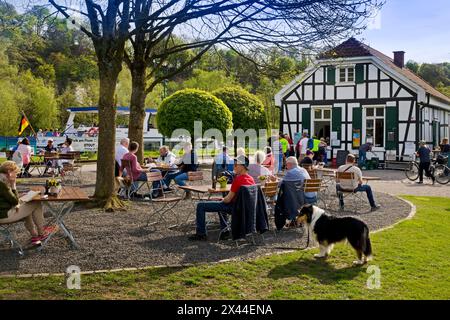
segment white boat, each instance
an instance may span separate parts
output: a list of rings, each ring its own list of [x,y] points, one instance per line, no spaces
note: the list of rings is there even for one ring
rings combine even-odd
[[[54,145],[62,144],[65,141],[66,137],[70,137],[73,141],[72,145],[75,150],[83,152],[96,152],[98,147],[98,137],[99,129],[95,125],[91,126],[87,125],[81,125],[76,128],[74,120],[77,114],[94,114],[98,113],[98,107],[72,107],[66,110],[70,112],[66,126],[61,136],[37,136],[37,148],[44,148],[47,144],[48,139],[51,138],[54,140]],[[154,126],[157,109],[145,109],[146,113],[144,123],[144,140],[145,148],[156,150],[163,144],[163,137]],[[118,143],[123,138],[128,137],[128,128],[120,126],[116,128],[116,142]],[[129,115],[130,111],[128,107],[117,107],[116,111],[118,115]]]

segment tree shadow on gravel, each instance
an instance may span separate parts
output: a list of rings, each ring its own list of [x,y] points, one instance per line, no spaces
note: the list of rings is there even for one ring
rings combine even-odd
[[[237,248],[234,241],[223,241],[217,243],[218,234],[211,232],[208,236],[208,241],[190,241],[187,239],[188,235],[180,235],[168,236],[162,242],[161,239],[153,240],[146,240],[140,243],[143,247],[164,252],[168,255],[174,254],[177,255],[183,254],[180,264],[191,263],[197,263],[214,262],[244,256],[257,250],[262,246],[258,245],[254,245],[247,242],[240,242]]]
[[[327,260],[310,258],[308,259],[302,258],[296,261],[293,261],[283,265],[277,266],[270,271],[268,275],[269,278],[276,280],[295,277],[297,278],[312,277],[316,278],[322,284],[332,284],[353,279],[360,274],[365,272],[366,268],[358,266],[348,266],[341,268],[337,268],[329,263]]]

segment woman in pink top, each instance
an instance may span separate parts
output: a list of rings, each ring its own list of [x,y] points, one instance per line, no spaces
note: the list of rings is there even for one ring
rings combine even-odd
[[[24,138],[21,143],[18,147],[17,150],[21,155],[24,171],[23,176],[28,177],[32,176],[29,172],[30,165],[31,161],[31,157],[33,153],[31,146],[30,148],[30,143],[28,139],[29,138]]]
[[[266,147],[265,149],[266,153],[266,157],[264,161],[262,163],[263,166],[267,168],[270,172],[272,174],[273,174],[275,163],[274,157],[273,156],[271,147]]]
[[[126,175],[131,175],[133,181],[147,181],[147,177],[146,173],[149,171],[145,169],[142,169],[139,163],[135,154],[138,151],[139,145],[138,143],[133,141],[129,145],[129,149],[128,147],[129,152],[124,155],[122,159],[122,160],[126,160],[130,162],[130,166],[129,167],[125,166],[124,161],[122,161],[121,170],[119,171],[123,172],[124,168],[126,171]]]

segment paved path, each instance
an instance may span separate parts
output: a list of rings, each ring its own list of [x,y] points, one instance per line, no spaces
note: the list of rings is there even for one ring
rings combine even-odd
[[[431,196],[450,197],[450,183],[446,185],[441,185],[437,183],[435,185],[431,185],[431,180],[425,178],[423,185],[419,185],[407,179],[403,171],[393,170],[367,170],[362,173],[367,176],[374,176],[382,178],[378,181],[371,181],[370,184],[375,191],[387,193],[393,195],[404,195],[427,196]],[[96,168],[96,164],[88,164],[83,167],[83,171],[95,172]]]
[[[367,176],[374,176],[379,177],[383,180],[377,181],[371,181],[370,184],[375,191],[387,193],[393,195],[404,195],[427,196],[433,196],[450,197],[450,184],[444,185],[437,184],[432,185],[430,180],[425,177],[423,185],[419,185],[414,182],[407,179],[403,171],[389,170],[371,170],[369,171],[363,171],[363,174]]]

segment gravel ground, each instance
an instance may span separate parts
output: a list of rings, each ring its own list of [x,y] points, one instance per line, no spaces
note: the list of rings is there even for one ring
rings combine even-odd
[[[264,235],[265,241],[259,236],[255,237],[257,245],[244,242],[237,248],[233,241],[224,241],[217,243],[218,231],[210,231],[208,242],[192,242],[187,240],[187,236],[195,231],[193,221],[188,227],[170,229],[166,227],[175,223],[175,219],[171,219],[164,225],[145,227],[146,221],[153,211],[149,202],[130,202],[130,209],[125,212],[107,212],[97,209],[76,208],[65,220],[66,224],[71,230],[80,247],[77,251],[70,249],[64,237],[53,238],[42,252],[38,252],[34,249],[27,249],[25,256],[21,258],[5,245],[0,244],[0,274],[47,273],[62,273],[69,265],[78,265],[82,271],[178,264],[212,262],[228,259],[248,259],[283,250],[304,248],[306,244],[306,236],[302,229],[285,230],[279,233],[269,232]],[[408,204],[392,196],[382,193],[375,193],[375,199],[383,206],[379,211],[371,212],[366,202],[356,215],[353,211],[337,212],[337,198],[331,198],[330,213],[338,215],[355,216],[366,222],[372,231],[388,226],[408,216],[410,209]],[[184,200],[175,207],[181,218],[185,219],[187,214],[193,215],[194,211],[191,200]],[[17,224],[15,232],[20,243],[25,244],[28,240],[28,236],[22,224]],[[88,183],[84,190],[93,194],[92,182],[95,176],[91,173],[86,173]],[[345,204],[350,210],[353,205],[351,201]],[[208,214],[212,219],[216,219],[217,214]]]

